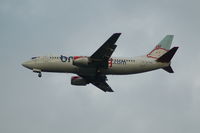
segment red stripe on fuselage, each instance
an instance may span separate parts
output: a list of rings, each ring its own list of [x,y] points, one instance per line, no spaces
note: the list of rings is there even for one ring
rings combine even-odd
[[[74,56],[73,59],[75,60],[82,57],[84,56]]]

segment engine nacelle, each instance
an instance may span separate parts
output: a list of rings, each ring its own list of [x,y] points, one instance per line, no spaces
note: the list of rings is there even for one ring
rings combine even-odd
[[[71,83],[72,85],[83,86],[87,85],[89,83],[83,78],[78,76],[74,76],[72,77],[71,78]]]
[[[89,58],[87,57],[80,57],[78,58],[73,60],[73,65],[78,66],[85,67],[83,66],[88,66],[90,61],[89,62]]]

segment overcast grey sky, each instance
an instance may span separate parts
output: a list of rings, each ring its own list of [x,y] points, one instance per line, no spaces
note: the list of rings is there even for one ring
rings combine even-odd
[[[57,132],[80,133],[87,133],[91,132],[96,133],[130,133],[134,132],[139,133],[189,133],[200,133],[200,128],[200,45],[199,41],[200,25],[200,2],[196,0],[185,1],[179,0],[154,0],[150,1],[140,0],[88,0],[86,1],[76,0],[0,0],[0,67],[0,132],[5,133],[53,133]],[[44,73],[40,80],[36,74],[22,67],[21,63],[33,56],[42,55],[91,55],[113,32],[123,32],[117,43],[118,46],[113,56],[125,56],[125,57],[142,55],[147,53],[167,34],[175,34],[173,46],[179,46],[180,48],[173,59],[172,66],[175,72],[174,74],[169,74],[162,70],[155,71],[142,74],[123,76],[108,76],[110,86],[116,91],[113,93],[105,93],[91,85],[84,87],[71,86],[70,81],[72,74],[66,74]]]

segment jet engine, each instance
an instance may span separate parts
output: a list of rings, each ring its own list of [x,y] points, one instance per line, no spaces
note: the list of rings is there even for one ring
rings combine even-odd
[[[81,57],[73,60],[73,65],[82,67],[87,66],[88,66],[88,65],[90,61],[88,57]]]
[[[87,85],[88,83],[84,78],[77,76],[72,76],[71,79],[71,83],[72,85],[83,86]]]

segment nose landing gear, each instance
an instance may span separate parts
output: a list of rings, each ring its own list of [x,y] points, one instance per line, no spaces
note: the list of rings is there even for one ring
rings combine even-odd
[[[38,73],[38,77],[42,77],[42,75],[41,70],[37,69],[33,69],[33,72]]]

